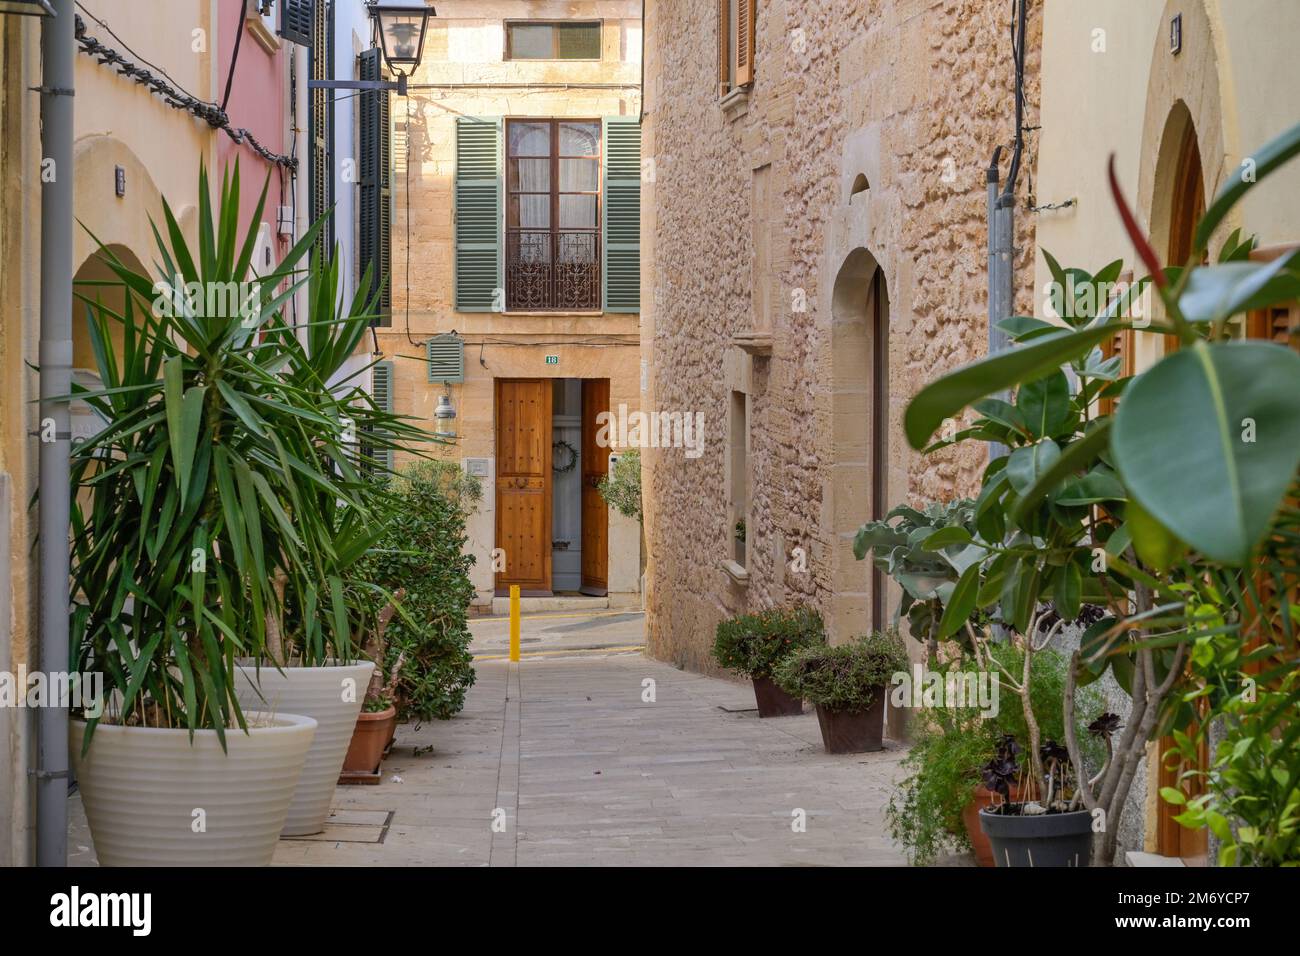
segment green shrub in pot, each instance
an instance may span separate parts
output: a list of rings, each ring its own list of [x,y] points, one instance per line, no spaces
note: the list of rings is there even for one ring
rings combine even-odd
[[[972,834],[965,817],[981,783],[980,770],[995,754],[999,741],[1007,734],[1019,740],[1029,739],[1023,710],[1016,699],[1003,701],[1000,694],[998,713],[984,717],[978,708],[946,707],[920,710],[913,724],[912,746],[902,765],[909,774],[892,794],[885,814],[892,837],[904,847],[914,865],[930,865],[942,852],[972,850],[972,838],[979,839],[978,826]],[[1063,698],[1068,660],[1057,651],[1047,650],[1036,655],[1030,681],[1030,701],[1046,740],[1064,740]],[[1100,740],[1086,734],[1086,720],[1077,717],[1077,728],[1089,766],[1098,767],[1103,757]],[[1023,652],[1009,643],[995,646],[992,651],[1007,669],[1019,673],[1023,666]],[[1081,714],[1099,713],[1104,703],[1100,690],[1094,685],[1080,690]],[[947,670],[962,670],[970,662],[953,661]]]
[[[796,715],[802,712],[802,700],[786,693],[772,679],[773,668],[791,654],[802,648],[824,644],[826,637],[822,620],[817,611],[804,606],[771,609],[728,619],[718,625],[715,637],[714,657],[721,665],[751,678],[760,717],[771,717]]]
[[[773,670],[774,679],[786,692],[832,711],[855,712],[871,706],[896,673],[909,671],[910,663],[902,639],[895,630],[871,633],[844,644],[806,647],[783,659]]]
[[[908,671],[909,661],[902,639],[895,630],[871,633],[844,644],[835,646],[824,645],[805,648],[786,658],[774,670],[774,679],[785,693],[808,700],[815,705],[826,751],[830,753],[856,753],[880,750],[883,746],[885,700],[893,674]]]
[[[772,609],[734,617],[719,624],[715,633],[714,657],[722,666],[754,679],[771,678],[775,667],[787,657],[802,648],[823,645],[826,639],[823,622],[818,611],[804,606]]]

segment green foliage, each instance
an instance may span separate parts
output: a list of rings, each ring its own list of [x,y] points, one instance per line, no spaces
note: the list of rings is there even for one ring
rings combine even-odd
[[[773,668],[782,660],[802,648],[824,644],[826,637],[821,616],[814,610],[803,605],[790,608],[778,608],[740,616],[723,621],[717,626],[713,654],[720,665],[756,679],[772,677]]]
[[[908,616],[910,634],[917,640],[939,639],[940,622],[944,607],[951,597],[963,572],[984,556],[985,551],[972,548],[975,525],[975,503],[968,499],[928,504],[922,509],[899,505],[881,520],[866,523],[856,533],[853,544],[855,557],[860,561],[870,553],[873,564],[902,588],[903,595],[893,621],[897,627],[903,613]]]
[[[781,661],[773,670],[773,678],[787,693],[833,711],[860,711],[871,705],[877,693],[882,693],[895,673],[908,671],[909,660],[901,637],[895,631],[873,632],[841,645],[820,645],[803,648]]]
[[[999,695],[998,714],[983,718],[978,709],[946,707],[915,712],[913,744],[902,766],[909,773],[892,795],[885,814],[892,837],[906,849],[914,865],[930,865],[941,852],[967,850],[971,846],[960,814],[973,798],[980,781],[979,768],[992,757],[1000,740],[1008,734],[1022,741],[1029,738],[1020,700],[1004,692]],[[1045,651],[1037,655],[1031,673],[1031,703],[1045,739],[1064,740],[1063,693],[1068,662],[1060,653]],[[1076,725],[1089,767],[1098,767],[1103,756],[1100,742],[1086,734],[1086,723],[1103,708],[1102,694],[1093,687],[1081,693]],[[1010,644],[999,644],[992,651],[1006,668],[1017,674],[1023,666],[1023,654]],[[964,665],[954,660],[944,671],[961,671]]]
[[[1185,827],[1210,829],[1220,841],[1219,865],[1300,867],[1300,726],[1290,705],[1298,676],[1291,674],[1280,692],[1262,691],[1253,702],[1238,694],[1218,711],[1224,719],[1225,735],[1216,748],[1209,770],[1187,772],[1203,778],[1205,792],[1189,799],[1181,789],[1165,787],[1161,791],[1162,799],[1185,808],[1175,819]],[[1185,734],[1176,733],[1177,751],[1185,758],[1195,759],[1196,743]]]
[[[1294,577],[1262,596],[1252,579],[1285,518],[1283,504],[1300,466],[1300,355],[1278,343],[1238,340],[1244,314],[1300,298],[1300,253],[1254,263],[1239,230],[1227,237],[1214,264],[1201,264],[1212,232],[1237,201],[1300,150],[1300,124],[1259,150],[1255,180],[1230,176],[1201,223],[1189,261],[1162,266],[1127,205],[1112,167],[1110,181],[1119,216],[1150,275],[1120,295],[1113,286],[1124,265],[1115,260],[1096,272],[1064,268],[1045,252],[1063,325],[1023,316],[1002,323],[1015,346],[940,378],[919,392],[904,417],[910,444],[920,449],[944,420],[971,407],[979,416],[967,430],[930,446],[930,450],[964,440],[1001,441],[1010,453],[989,463],[975,507],[976,544],[987,549],[966,586],[953,586],[964,602],[951,613],[960,618],[971,593],[993,621],[1022,636],[1033,630],[1043,601],[1052,601],[1064,616],[1085,603],[1105,606],[1110,614],[1087,632],[1078,676],[1093,681],[1110,669],[1121,686],[1143,701],[1143,718],[1130,753],[1164,733],[1193,723],[1197,696],[1223,699],[1228,687],[1183,676],[1189,649],[1215,634],[1234,635],[1239,646],[1249,625],[1241,609],[1253,608],[1294,643],[1296,616],[1287,596]],[[1119,356],[1105,357],[1099,344],[1130,328],[1134,335],[1174,335],[1181,345],[1132,378],[1123,378]],[[1120,777],[1127,755],[1118,754],[1093,794],[1116,822],[1130,783]],[[1159,295],[1161,320],[1136,322],[1132,306],[1144,289]],[[1102,838],[1101,863],[1114,854],[1117,821]],[[1113,414],[1098,414],[1097,400],[1123,396]],[[1285,701],[1294,713],[1300,688],[1290,684]]]
[[[635,449],[627,449],[621,453],[610,474],[601,478],[598,487],[599,492],[606,502],[621,514],[640,522],[642,518],[641,465],[639,451]]]
[[[218,731],[245,724],[233,688],[234,661],[241,657],[352,658],[363,584],[351,575],[357,561],[374,541],[383,494],[359,474],[353,430],[374,430],[382,447],[396,447],[422,434],[407,421],[377,408],[362,389],[334,379],[367,332],[374,304],[362,295],[342,301],[337,263],[305,260],[321,225],[316,222],[273,272],[257,277],[251,267],[267,186],[244,233],[239,228],[240,187],[238,167],[222,181],[214,209],[206,171],[199,170],[198,246],[190,248],[169,205],[157,235],[157,279],[135,272],[101,244],[99,252],[126,296],[122,313],[83,295],[101,389],[73,391],[108,423],[72,451],[73,671],[104,671],[107,692],[121,694],[106,718],[124,723]],[[302,290],[308,305],[300,328],[291,327],[283,309]]]
[[[385,633],[384,672],[396,675],[392,687],[401,717],[424,720],[450,718],[462,709],[467,690],[475,682],[466,612],[475,592],[468,576],[475,557],[464,552],[466,514],[481,495],[481,484],[452,462],[432,460],[411,463],[391,480],[395,503],[379,546],[367,557],[366,572],[375,585],[387,594],[406,589]]]

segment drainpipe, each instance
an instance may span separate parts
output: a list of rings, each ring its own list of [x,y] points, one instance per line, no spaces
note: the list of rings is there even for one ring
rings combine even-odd
[[[988,312],[988,354],[992,355],[1005,350],[1009,344],[1007,334],[996,325],[1009,316],[1012,285],[1011,264],[1012,208],[1001,208],[999,163],[1002,149],[999,145],[994,151],[987,173],[987,211],[988,231],[987,254],[988,288],[987,302]],[[990,461],[1007,453],[1007,447],[999,442],[988,442],[988,455]],[[996,396],[1005,400],[1009,397],[1005,391]]]
[[[40,91],[43,162],[52,162],[53,180],[42,183],[39,370],[40,435],[54,435],[39,444],[39,580],[40,668],[47,676],[69,670],[69,613],[70,411],[67,397],[71,391],[72,342],[73,168],[74,0],[52,0],[57,15],[42,19],[42,77]],[[67,701],[54,705],[39,708],[37,770],[37,865],[67,866],[68,718]]]

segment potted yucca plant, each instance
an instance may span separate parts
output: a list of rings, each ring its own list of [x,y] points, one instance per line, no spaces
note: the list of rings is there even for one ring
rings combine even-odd
[[[205,170],[199,173],[198,243],[191,248],[168,204],[158,236],[157,277],[136,272],[101,245],[101,255],[125,293],[120,314],[84,292],[89,330],[102,388],[74,390],[107,424],[73,450],[73,634],[79,671],[103,671],[108,692],[103,713],[78,713],[71,726],[75,765],[101,863],[268,863],[319,735],[315,718],[286,695],[250,693],[239,660],[283,660],[281,623],[291,622],[311,654],[355,656],[341,637],[351,629],[354,583],[339,574],[363,544],[376,493],[358,470],[356,430],[367,429],[378,447],[389,447],[412,430],[360,393],[331,380],[367,331],[368,318],[361,298],[336,313],[337,268],[316,261],[303,265],[320,228],[314,224],[272,273],[260,277],[251,270],[266,187],[245,232],[240,228],[238,167],[222,180],[215,209]],[[306,285],[310,319],[295,329],[285,314],[286,304]]]

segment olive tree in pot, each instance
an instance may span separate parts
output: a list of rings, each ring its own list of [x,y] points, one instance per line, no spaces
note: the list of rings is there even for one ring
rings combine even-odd
[[[84,290],[88,327],[102,387],[73,389],[106,423],[73,449],[73,645],[79,672],[103,672],[108,695],[103,707],[75,714],[70,728],[73,759],[99,861],[104,864],[269,864],[316,730],[316,720],[287,706],[243,708],[237,690],[236,659],[262,653],[267,643],[266,612],[278,599],[267,555],[275,552],[291,563],[304,560],[310,523],[284,510],[308,486],[319,483],[344,499],[351,493],[316,456],[296,456],[293,436],[312,432],[325,449],[337,431],[334,406],[321,404],[283,374],[298,352],[279,310],[298,285],[289,271],[316,238],[312,228],[274,274],[248,279],[266,187],[242,242],[237,232],[238,169],[221,183],[219,204],[214,214],[206,172],[200,171],[197,256],[190,252],[171,208],[164,204],[158,243],[159,279],[136,273],[101,244],[101,255],[124,294],[120,314]]]
[[[789,608],[770,609],[725,620],[717,626],[713,654],[719,664],[751,678],[760,718],[802,714],[802,697],[785,692],[773,679],[774,668],[783,660],[800,649],[825,644],[826,638],[823,623],[819,613],[805,605]]]
[[[825,748],[828,753],[853,753],[877,751],[883,748],[884,710],[887,689],[894,675],[907,672],[909,661],[901,637],[894,631],[874,632],[844,644],[806,647],[784,659],[774,669],[775,681],[791,696],[808,700],[815,705]]]
[[[1192,721],[1194,700],[1206,693],[1185,680],[1188,650],[1221,633],[1240,634],[1252,578],[1300,463],[1300,355],[1279,341],[1241,340],[1251,329],[1244,319],[1300,296],[1297,253],[1251,262],[1252,241],[1229,232],[1213,265],[1200,265],[1211,240],[1241,197],[1300,151],[1300,125],[1253,153],[1252,178],[1230,177],[1198,225],[1188,263],[1163,268],[1123,197],[1112,167],[1111,184],[1119,214],[1150,276],[1131,287],[1115,289],[1123,264],[1116,261],[1095,273],[1061,267],[1049,256],[1055,310],[1064,324],[1017,316],[1002,323],[1017,346],[956,371],[923,389],[906,409],[905,428],[910,444],[922,448],[944,420],[972,405],[980,418],[952,440],[997,441],[1011,451],[989,463],[976,507],[976,530],[989,555],[959,578],[941,622],[940,633],[964,627],[972,607],[997,604],[1016,633],[1027,635],[1040,597],[1050,595],[1065,617],[1082,600],[1105,606],[1108,615],[1087,630],[1072,662],[1064,695],[1066,748],[1074,793],[1065,806],[1086,808],[1102,833],[1094,843],[1093,862],[1109,866],[1116,854],[1120,817],[1149,742]],[[1095,727],[1106,739],[1107,759],[1095,773],[1085,763],[1074,727],[1075,689],[1110,670],[1133,700],[1124,722],[1107,718]],[[1132,378],[1120,379],[1119,359],[1105,357],[1099,345],[1129,332],[1173,336],[1181,345]],[[1025,752],[1036,780],[1049,784],[1042,744],[1032,743]],[[1133,317],[1133,303],[1151,288],[1161,307]],[[1013,827],[1027,834],[1041,826],[1038,813],[1020,814]],[[1016,388],[1016,404],[988,396]],[[1112,413],[1099,409],[1098,399],[1119,399]]]

